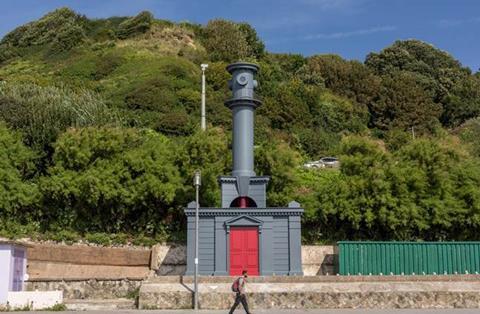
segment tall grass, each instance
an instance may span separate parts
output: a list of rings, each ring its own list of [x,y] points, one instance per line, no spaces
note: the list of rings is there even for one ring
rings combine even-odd
[[[22,84],[3,82],[0,86],[0,118],[6,121],[10,127],[23,131],[25,142],[30,146],[39,148],[47,146],[54,142],[60,133],[71,127],[75,128],[96,125],[117,125],[121,124],[119,116],[114,110],[108,108],[103,100],[96,94],[85,89],[73,90],[69,89],[64,86],[51,86],[45,87],[30,83]]]

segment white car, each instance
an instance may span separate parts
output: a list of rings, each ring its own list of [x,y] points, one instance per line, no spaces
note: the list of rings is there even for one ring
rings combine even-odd
[[[319,160],[323,163],[324,167],[328,167],[332,168],[340,166],[339,165],[339,160],[337,158],[333,157],[324,157]]]
[[[337,158],[333,157],[324,157],[319,160],[314,161],[310,161],[303,164],[303,167],[306,168],[322,169],[323,168],[335,168],[339,166],[339,161]]]
[[[318,161],[312,161],[308,162],[303,165],[306,168],[323,168],[325,167],[324,163],[320,160],[316,160]]]

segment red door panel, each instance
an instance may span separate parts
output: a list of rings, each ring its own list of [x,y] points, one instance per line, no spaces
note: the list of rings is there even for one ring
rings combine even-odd
[[[258,237],[258,228],[254,227],[232,227],[230,233],[230,275],[234,276],[241,275],[243,270],[247,270],[249,275],[254,276],[258,276],[259,272]]]

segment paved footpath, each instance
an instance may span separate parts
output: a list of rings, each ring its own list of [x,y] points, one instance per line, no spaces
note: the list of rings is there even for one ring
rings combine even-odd
[[[385,310],[358,310],[346,309],[344,310],[259,310],[253,311],[253,314],[333,314],[451,314],[449,313],[458,314],[476,314],[480,313],[480,309],[456,309],[430,310],[393,310],[389,309]],[[117,310],[115,311],[92,311],[70,312],[44,312],[46,311],[38,312],[14,312],[17,313],[23,313],[27,314],[36,313],[46,314],[46,313],[93,314],[198,314],[225,314],[229,311],[221,311],[205,310],[201,311],[185,310],[169,310],[165,311],[155,310],[149,310],[145,311],[137,310]],[[234,313],[241,314],[246,313],[242,310],[238,310]]]

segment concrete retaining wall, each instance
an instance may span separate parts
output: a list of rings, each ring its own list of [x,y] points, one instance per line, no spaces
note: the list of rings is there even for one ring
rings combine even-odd
[[[305,276],[335,275],[338,271],[338,247],[331,245],[326,245],[322,246],[302,246],[302,264],[304,275]]]
[[[108,279],[127,278],[142,279],[147,277],[150,273],[150,258],[151,252],[149,248],[142,249],[93,247],[84,245],[66,245],[36,244],[27,250],[28,272],[29,278],[36,280],[43,279],[47,280],[58,279],[88,279],[97,278]]]
[[[154,274],[158,276],[173,275],[184,275],[186,268],[186,246],[178,246],[155,245],[151,249],[90,247],[85,245],[71,245],[36,244],[27,250],[28,260],[28,273],[30,279],[38,280],[42,279],[47,280],[112,279],[126,278],[135,279],[142,279]],[[302,246],[303,271],[305,276],[332,275],[337,273],[337,250],[335,246]]]
[[[335,276],[300,277],[263,277],[251,278],[247,286],[247,296],[253,309],[304,309],[327,308],[367,308],[386,309],[409,308],[480,308],[480,276],[386,276],[382,277],[364,276],[339,277]],[[193,286],[191,278],[184,278],[175,282],[172,277],[167,280],[157,277],[146,282],[141,286],[139,304],[140,308],[151,309],[175,309],[191,307]],[[199,300],[201,309],[210,309],[227,310],[231,305],[235,296],[230,290],[231,278],[202,277],[199,287]]]
[[[90,279],[88,280],[39,280],[41,281],[29,280],[25,285],[25,289],[28,291],[46,291],[59,290],[63,291],[63,299],[106,299],[129,298],[134,296],[142,283],[142,280],[128,279]]]
[[[152,248],[150,264],[151,269],[159,276],[172,275],[183,275],[186,270],[186,246],[176,246],[154,245]]]

